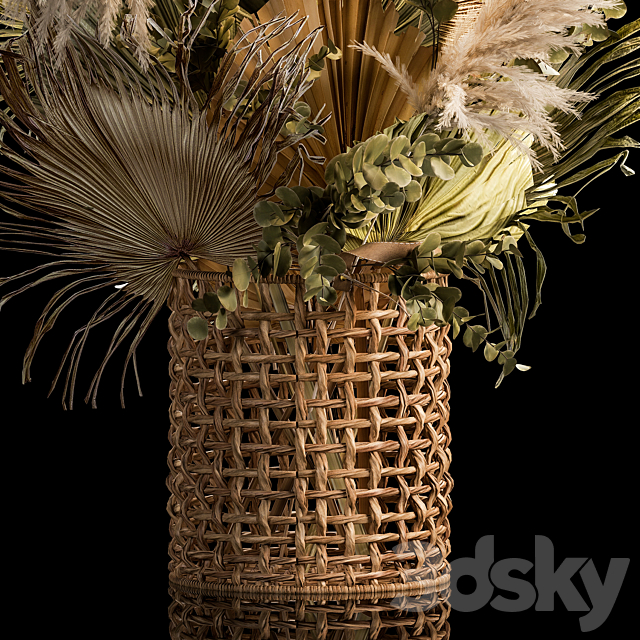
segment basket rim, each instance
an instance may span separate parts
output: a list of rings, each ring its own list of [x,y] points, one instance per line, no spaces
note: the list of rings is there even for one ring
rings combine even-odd
[[[231,282],[233,279],[231,274],[227,272],[207,271],[194,270],[179,268],[172,272],[173,278],[225,282]],[[353,278],[354,282],[373,283],[382,283],[388,280],[388,273],[377,270],[376,271],[362,272],[355,274]],[[270,284],[302,284],[306,281],[298,274],[286,274],[285,276],[275,277],[271,276],[260,279],[261,283]],[[449,274],[439,274],[433,271],[429,271],[422,274],[426,279],[434,280]]]

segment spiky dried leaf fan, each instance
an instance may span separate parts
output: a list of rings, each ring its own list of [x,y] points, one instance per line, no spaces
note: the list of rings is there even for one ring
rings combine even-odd
[[[98,59],[91,36],[72,24],[73,46],[67,45],[60,66],[50,38],[41,56],[30,33],[19,40],[20,54],[3,52],[0,91],[10,110],[0,115],[2,124],[25,154],[15,152],[2,141],[2,153],[21,168],[3,170],[14,181],[2,184],[3,209],[29,224],[3,222],[0,229],[14,251],[24,238],[42,238],[44,246],[40,253],[64,258],[3,280],[5,284],[53,267],[51,272],[2,298],[2,305],[40,282],[73,275],[73,282],[60,290],[44,309],[24,359],[23,380],[28,381],[36,349],[63,309],[86,292],[120,286],[73,337],[54,382],[55,386],[67,356],[71,355],[65,386],[72,407],[78,359],[91,328],[138,302],[119,327],[87,394],[95,407],[98,384],[107,361],[126,336],[133,332],[122,381],[128,364],[149,325],[168,298],[174,270],[185,256],[202,257],[225,265],[251,252],[261,233],[252,216],[257,194],[270,177],[279,152],[319,133],[315,130],[278,139],[285,122],[298,116],[293,107],[311,86],[303,74],[307,53],[318,32],[310,31],[275,58],[264,55],[231,112],[223,108],[238,86],[247,65],[262,54],[266,43],[289,29],[296,35],[305,20],[279,17],[259,27],[237,43],[222,62],[204,111],[199,109],[184,86],[182,93],[162,67],[152,67],[149,74],[157,95],[151,103],[142,92],[134,74],[115,55],[105,52]],[[243,116],[242,100],[268,84],[271,98],[239,124]],[[300,160],[296,153],[280,173],[279,184],[287,182]],[[46,217],[27,216],[13,205],[30,209]],[[241,60],[239,72],[230,72],[235,59]]]

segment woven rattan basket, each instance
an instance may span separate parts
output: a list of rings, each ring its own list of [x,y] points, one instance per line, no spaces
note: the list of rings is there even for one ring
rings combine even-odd
[[[226,273],[177,270],[170,299],[171,450],[169,454],[170,578],[175,585],[202,587],[222,593],[355,594],[370,596],[436,586],[448,578],[450,489],[449,372],[450,341],[447,328],[406,329],[407,314],[381,290],[388,277],[381,270],[356,273],[356,281],[335,306],[324,309],[303,301],[304,283],[296,274],[251,286],[249,305],[228,314],[228,326],[222,331],[210,325],[208,339],[195,342],[187,331],[187,321],[199,313],[191,309],[194,298],[231,280]],[[446,286],[446,276],[427,275],[433,281]]]
[[[394,597],[368,600],[352,599],[309,599],[298,597],[294,599],[276,595],[254,598],[209,596],[200,592],[170,587],[171,603],[169,610],[171,640],[219,640],[232,637],[237,640],[253,640],[259,638],[274,640],[408,640],[450,640],[450,606],[450,588],[424,590],[412,596],[398,595]]]

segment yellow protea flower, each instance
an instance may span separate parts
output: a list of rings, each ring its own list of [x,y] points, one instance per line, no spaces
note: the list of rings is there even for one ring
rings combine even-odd
[[[492,146],[479,165],[472,167],[464,166],[456,156],[450,161],[456,177],[447,181],[436,178],[428,179],[423,183],[424,195],[417,203],[406,203],[395,211],[378,217],[373,230],[369,231],[369,226],[352,230],[346,249],[356,248],[368,236],[368,242],[414,242],[423,240],[430,232],[437,231],[445,241],[467,241],[492,238],[507,228],[516,214],[526,209],[526,190],[534,185],[532,165],[524,154],[497,133],[488,131],[486,135]],[[520,132],[518,138],[528,146],[531,142],[531,136]],[[515,238],[519,239],[523,232],[517,226],[510,230]],[[477,141],[477,135],[471,134],[471,141]]]

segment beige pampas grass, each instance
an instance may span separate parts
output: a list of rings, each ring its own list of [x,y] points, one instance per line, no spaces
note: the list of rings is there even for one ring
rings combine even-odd
[[[426,80],[410,81],[406,70],[365,42],[352,45],[365,54],[376,58],[407,95],[416,112],[431,114],[437,130],[460,128],[476,132],[481,140],[486,140],[485,129],[491,129],[506,138],[528,156],[536,169],[541,168],[533,153],[513,132],[519,130],[532,134],[538,143],[558,157],[563,145],[548,114],[549,108],[579,116],[573,105],[594,99],[594,95],[562,88],[525,66],[513,65],[515,59],[536,59],[547,62],[552,51],[565,48],[576,53],[582,48],[577,38],[568,34],[567,27],[583,25],[605,26],[604,16],[586,8],[583,0],[487,0],[470,5],[445,40],[435,71]],[[599,8],[612,8],[617,3],[605,0],[599,3]]]
[[[125,0],[24,0],[23,3],[34,18],[33,32],[38,53],[43,53],[49,29],[57,23],[57,33],[54,48],[59,65],[72,30],[72,22],[78,24],[90,10],[97,9],[99,41],[107,49],[111,40],[111,33],[117,14]],[[148,49],[150,42],[147,25],[150,9],[155,5],[155,0],[126,0],[129,15],[130,35],[136,45],[135,55],[144,72],[148,69],[149,61]]]

